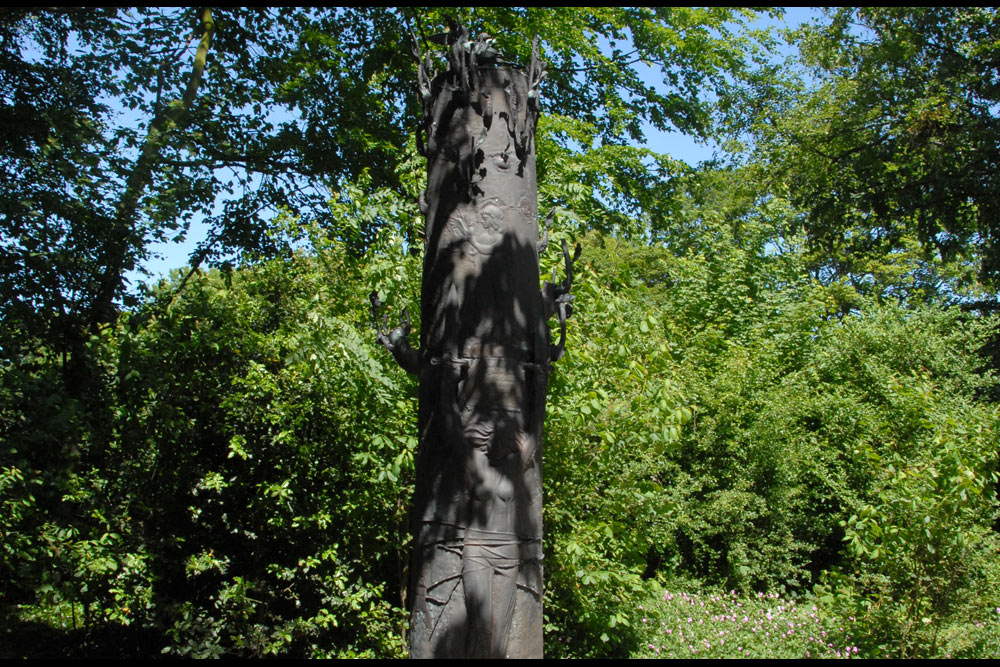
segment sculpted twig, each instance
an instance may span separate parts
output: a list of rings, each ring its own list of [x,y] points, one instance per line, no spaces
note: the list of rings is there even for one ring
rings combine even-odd
[[[572,305],[574,298],[571,293],[573,278],[573,266],[581,254],[581,247],[578,243],[571,259],[567,242],[563,239],[562,246],[566,276],[560,284],[555,284],[556,276],[554,270],[551,282],[547,280],[542,289],[542,293],[547,319],[554,314],[558,315],[560,331],[560,341],[550,350],[550,360],[555,361],[561,359],[565,351],[566,327],[566,320],[572,313]]]
[[[411,374],[417,374],[419,370],[419,353],[410,346],[407,338],[411,330],[411,323],[407,309],[402,310],[400,318],[400,326],[391,330],[388,329],[388,315],[384,314],[380,323],[378,311],[381,305],[377,292],[373,290],[370,296],[372,318],[378,342],[391,352],[394,358],[405,371]]]

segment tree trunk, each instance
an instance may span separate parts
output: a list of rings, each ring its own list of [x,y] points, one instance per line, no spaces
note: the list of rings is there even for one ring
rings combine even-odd
[[[428,186],[420,206],[426,216],[420,352],[407,345],[408,322],[390,333],[377,322],[378,297],[372,295],[379,337],[406,369],[419,374],[419,445],[413,513],[414,549],[409,590],[411,657],[542,657],[542,523],[541,442],[550,359],[559,357],[563,341],[552,352],[546,319],[558,310],[563,323],[567,313],[569,281],[539,291],[539,233],[534,138],[538,107],[537,87],[544,74],[535,49],[527,74],[501,62],[485,34],[469,41],[461,26],[447,35],[449,69],[432,79],[429,60],[420,67],[420,87],[424,103]]]
[[[104,267],[99,282],[99,287],[90,308],[90,328],[93,333],[102,325],[113,321],[115,316],[114,299],[122,287],[124,272],[132,267],[126,265],[128,252],[138,233],[136,217],[141,197],[153,179],[153,173],[161,151],[169,135],[185,122],[193,104],[206,67],[208,51],[216,28],[210,8],[205,7],[198,10],[202,34],[195,56],[187,86],[181,99],[172,101],[166,109],[158,109],[151,122],[139,156],[128,177],[123,194],[116,207],[116,211],[101,258]]]

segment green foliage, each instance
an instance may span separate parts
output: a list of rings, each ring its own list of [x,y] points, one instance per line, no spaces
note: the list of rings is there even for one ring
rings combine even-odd
[[[803,222],[825,260],[840,264],[839,271],[865,275],[864,264],[890,251],[906,251],[912,239],[922,243],[924,260],[973,262],[985,284],[996,286],[998,263],[995,163],[997,159],[997,103],[1000,99],[995,72],[1000,24],[995,8],[936,7],[898,8],[840,8],[830,11],[825,21],[802,27],[794,37],[814,86],[775,105],[763,107],[754,130],[762,162],[770,162],[787,184],[793,201],[805,214]]]
[[[576,272],[574,289],[578,304],[564,357],[551,376],[546,428],[545,471],[545,521],[547,538],[546,603],[549,636],[574,646],[549,648],[556,653],[568,649],[570,655],[602,655],[626,652],[635,614],[629,611],[627,601],[644,590],[641,575],[650,543],[669,539],[677,519],[676,498],[684,489],[671,486],[677,470],[663,454],[677,444],[682,426],[692,420],[692,408],[671,378],[677,369],[667,344],[657,333],[663,329],[658,311],[647,312],[643,304],[610,291],[589,265]],[[586,243],[587,251],[599,252],[598,246]]]
[[[909,377],[890,380],[888,399],[911,415],[912,437],[902,442],[890,440],[885,447],[864,447],[857,452],[881,470],[875,475],[877,495],[861,505],[858,512],[841,523],[856,569],[850,575],[833,580],[852,594],[864,593],[865,642],[872,644],[872,651],[901,656],[950,655],[968,657],[968,648],[955,646],[953,634],[967,632],[968,619],[982,617],[984,609],[997,607],[997,538],[984,517],[996,517],[997,454],[995,448],[997,423],[995,414],[984,413],[949,396],[946,388],[915,372]],[[886,421],[879,425],[887,433],[899,429],[900,421]]]
[[[353,258],[343,243],[314,229],[315,254],[272,261],[235,273],[194,274],[184,282],[166,281],[151,292],[146,305],[94,340],[95,356],[106,369],[111,434],[106,449],[92,447],[84,424],[77,424],[79,457],[92,466],[52,481],[43,476],[29,482],[25,470],[42,462],[4,467],[4,506],[23,508],[5,517],[5,568],[14,575],[5,601],[21,623],[57,623],[68,603],[81,618],[72,622],[87,631],[135,625],[138,633],[155,633],[146,649],[191,657],[289,655],[328,657],[400,655],[408,537],[406,510],[412,487],[414,386],[388,370],[370,333],[362,285],[376,284],[402,295],[420,267],[404,254],[400,238],[385,234],[371,263]],[[32,523],[27,520],[36,503],[29,483],[37,484],[54,505]],[[22,437],[8,430],[5,446],[38,455]],[[414,205],[395,202],[396,218],[412,216]],[[56,432],[51,427],[24,434],[29,438]],[[57,378],[44,388],[59,391]]]
[[[139,399],[123,411],[122,431],[143,435],[131,457],[147,460],[144,473],[130,476],[148,489],[121,490],[153,535],[170,536],[156,554],[159,624],[169,623],[167,652],[182,655],[397,655],[402,645],[391,637],[399,632],[406,547],[406,505],[412,482],[413,435],[406,435],[413,411],[411,387],[387,372],[367,332],[365,304],[342,291],[373,279],[369,267],[350,259],[341,243],[329,243],[316,258],[266,263],[225,280],[219,273],[193,279],[157,318],[123,342],[130,376],[120,388],[122,396]]]
[[[825,284],[810,277],[801,243],[775,237],[786,229],[790,207],[775,198],[748,211],[747,173],[731,172],[727,181],[710,177],[691,184],[691,198],[716,202],[715,208],[679,208],[699,215],[674,222],[691,235],[674,235],[674,250],[634,247],[609,238],[586,238],[570,345],[551,383],[546,442],[546,524],[549,545],[547,611],[556,655],[628,655],[642,646],[634,600],[679,577],[744,593],[788,594],[820,584],[839,603],[823,602],[824,614],[864,619],[853,640],[870,655],[881,655],[879,647],[923,655],[943,645],[927,637],[957,635],[970,629],[962,614],[991,607],[996,594],[993,536],[996,411],[979,399],[996,381],[980,372],[979,348],[994,326],[955,309],[882,305],[844,283]],[[856,535],[844,527],[862,507],[882,507],[886,525],[908,536],[890,552],[882,534],[856,538],[878,547],[880,563],[898,569],[878,579],[879,566],[850,548]],[[926,606],[945,596],[937,616],[919,616],[925,639],[915,640],[904,615],[908,599]],[[930,515],[942,547],[921,537]],[[887,483],[886,470],[907,470],[903,486]],[[917,552],[928,544],[945,558]]]

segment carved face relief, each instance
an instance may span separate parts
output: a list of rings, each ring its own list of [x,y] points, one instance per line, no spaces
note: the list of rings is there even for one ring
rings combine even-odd
[[[491,254],[502,241],[507,229],[507,208],[495,197],[483,202],[477,210],[467,207],[456,209],[448,219],[447,230],[451,243],[457,242],[462,245],[461,250],[471,256]]]
[[[489,255],[502,240],[506,227],[505,212],[496,199],[490,199],[483,203],[480,207],[472,233],[470,241],[479,252],[485,255]]]

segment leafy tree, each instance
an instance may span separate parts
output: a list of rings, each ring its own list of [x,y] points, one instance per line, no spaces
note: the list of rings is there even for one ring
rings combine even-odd
[[[640,625],[663,587],[674,592],[716,587],[742,595],[761,593],[801,596],[823,581],[817,603],[828,614],[863,619],[853,638],[870,654],[977,654],[986,638],[967,619],[988,620],[997,592],[992,524],[997,508],[992,486],[998,463],[989,443],[997,423],[991,406],[978,398],[996,379],[980,373],[977,350],[993,326],[953,308],[883,303],[839,283],[824,283],[811,276],[805,239],[786,234],[794,209],[773,196],[762,204],[755,194],[753,170],[702,174],[684,187],[695,207],[677,203],[676,244],[671,250],[592,239],[584,254],[591,266],[579,271],[573,346],[552,379],[546,462],[550,635],[566,655],[629,655],[646,632]],[[877,534],[856,529],[861,512],[879,513]],[[937,556],[925,551],[929,529]]]
[[[84,433],[77,468],[55,479],[37,439],[58,434],[39,425],[25,434],[8,431],[5,446],[18,453],[4,473],[4,503],[19,511],[5,521],[5,569],[13,576],[3,602],[29,610],[9,619],[7,632],[29,630],[31,620],[50,625],[69,620],[81,639],[42,637],[68,653],[109,633],[117,637],[102,650],[114,655],[161,653],[198,657],[225,655],[399,656],[406,555],[406,504],[412,488],[412,460],[416,439],[407,433],[415,409],[406,379],[393,376],[368,335],[366,304],[350,295],[371,284],[398,295],[419,270],[416,261],[404,253],[400,237],[383,236],[370,262],[353,257],[343,242],[313,228],[313,253],[265,262],[228,274],[214,271],[164,282],[150,294],[150,301],[90,341],[91,352],[105,371],[110,446],[97,448]],[[363,204],[344,192],[340,211],[364,216]],[[413,216],[415,207],[388,193],[402,217]],[[56,414],[80,419],[63,406]],[[12,391],[11,372],[2,385]]]
[[[998,184],[995,167],[998,157],[998,122],[996,107],[1000,93],[995,69],[1000,21],[994,8],[841,8],[828,12],[826,20],[802,27],[794,34],[810,84],[800,93],[755,105],[761,114],[754,132],[760,158],[770,162],[787,185],[792,204],[803,211],[802,223],[830,270],[862,280],[879,279],[876,260],[891,252],[908,254],[921,262],[925,288],[932,293],[942,288],[937,278],[945,278],[944,297],[961,296],[973,276],[959,268],[936,278],[934,264],[973,264],[984,284],[996,288],[1000,267],[997,221]]]

